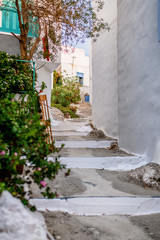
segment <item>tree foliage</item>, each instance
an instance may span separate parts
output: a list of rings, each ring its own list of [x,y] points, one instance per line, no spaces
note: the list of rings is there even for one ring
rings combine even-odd
[[[71,45],[74,41],[78,42],[91,37],[95,40],[98,36],[100,31],[105,29],[109,29],[108,25],[102,19],[98,19],[96,12],[103,7],[103,0],[95,0],[95,5],[94,10],[91,4],[91,0],[33,0],[6,0],[3,5],[5,9],[10,4],[10,7],[16,8],[18,15],[20,31],[20,37],[12,33],[18,39],[20,44],[21,56],[24,59],[30,60],[32,57],[38,46],[43,47],[42,43],[42,39],[47,39],[47,44],[49,44],[50,50],[50,54],[55,54],[62,44],[65,45]],[[29,38],[29,32],[33,32],[34,38]],[[12,1],[12,6],[10,3]]]

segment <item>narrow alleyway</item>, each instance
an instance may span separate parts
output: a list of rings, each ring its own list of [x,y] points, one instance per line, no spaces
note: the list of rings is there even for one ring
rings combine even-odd
[[[66,144],[60,153],[61,157],[61,163],[67,164],[65,165],[72,170],[68,177],[64,177],[64,173],[62,171],[54,182],[47,183],[59,194],[59,198],[51,200],[42,199],[38,192],[35,191],[33,202],[37,206],[40,211],[46,211],[43,215],[45,216],[48,229],[53,235],[55,239],[70,240],[78,240],[82,239],[87,240],[142,240],[160,239],[159,225],[160,223],[160,214],[160,191],[144,188],[135,184],[125,181],[125,177],[128,171],[142,166],[146,164],[145,159],[141,156],[134,156],[119,149],[116,145],[111,143],[117,141],[107,137],[98,131],[92,129],[91,120],[91,111],[90,106],[86,104],[79,105],[79,119],[66,119],[56,126],[53,126],[53,135],[58,148],[62,144]]]

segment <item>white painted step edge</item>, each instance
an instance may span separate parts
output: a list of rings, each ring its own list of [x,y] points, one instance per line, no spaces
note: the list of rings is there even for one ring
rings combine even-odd
[[[56,147],[59,148],[60,148],[62,144],[64,144],[64,148],[105,148],[110,147],[111,142],[114,142],[112,141],[56,141],[55,144]]]
[[[105,148],[110,147],[111,142],[114,142],[112,141],[57,141],[56,140],[55,145],[57,148],[61,147],[62,144],[64,144],[64,148]]]
[[[53,131],[52,129],[52,133],[53,137],[56,136],[88,136],[89,132],[80,132],[72,131],[71,132],[67,131],[69,132],[65,131],[67,132],[61,131]]]
[[[87,197],[85,198],[81,198],[59,199],[34,199],[30,200],[31,204],[35,205],[39,211],[61,211],[66,212],[70,214],[81,215],[146,215],[160,213],[160,198],[131,198],[127,197],[123,198],[124,197],[110,198],[95,198]]]
[[[76,168],[87,169],[85,168],[94,169],[102,169],[120,171],[125,171],[134,169],[138,168],[147,164],[146,157],[144,156],[130,156],[120,157],[116,156],[118,157],[88,157],[82,158],[84,157],[60,157],[59,161],[60,159],[61,164],[65,164],[67,168]],[[54,158],[50,157],[48,157],[48,161],[54,161]]]

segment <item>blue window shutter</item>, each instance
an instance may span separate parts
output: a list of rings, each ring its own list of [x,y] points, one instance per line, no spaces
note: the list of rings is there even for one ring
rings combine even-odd
[[[79,79],[79,83],[82,85],[83,85],[84,73],[77,72],[76,75]]]
[[[83,79],[84,73],[77,72],[76,75],[78,77],[82,77]]]
[[[156,0],[158,1],[158,40],[160,43],[160,0]]]
[[[4,32],[8,32],[9,33],[14,32],[16,34],[20,34],[20,30],[19,25],[18,15],[17,11],[14,6],[15,6],[15,3],[7,0],[3,0],[2,3],[7,4],[9,4],[8,7],[0,7],[0,11],[2,11],[2,26],[0,27],[0,31]],[[38,36],[39,28],[38,22],[35,18],[31,25],[30,23],[29,29],[30,27],[28,34],[29,37],[36,37]]]
[[[2,27],[0,27],[0,31],[7,32],[14,32],[15,34],[19,34],[20,32],[19,26],[18,15],[15,9],[8,9],[10,8],[6,9],[8,10],[1,8],[2,12]]]

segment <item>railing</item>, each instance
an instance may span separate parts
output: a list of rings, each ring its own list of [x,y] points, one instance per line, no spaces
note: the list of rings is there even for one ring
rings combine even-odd
[[[49,144],[53,143],[52,130],[51,131],[50,117],[48,104],[47,100],[47,96],[45,95],[40,95],[39,98],[40,105],[42,114],[42,120],[47,127],[46,130],[47,135],[48,133],[48,140],[47,138]]]

